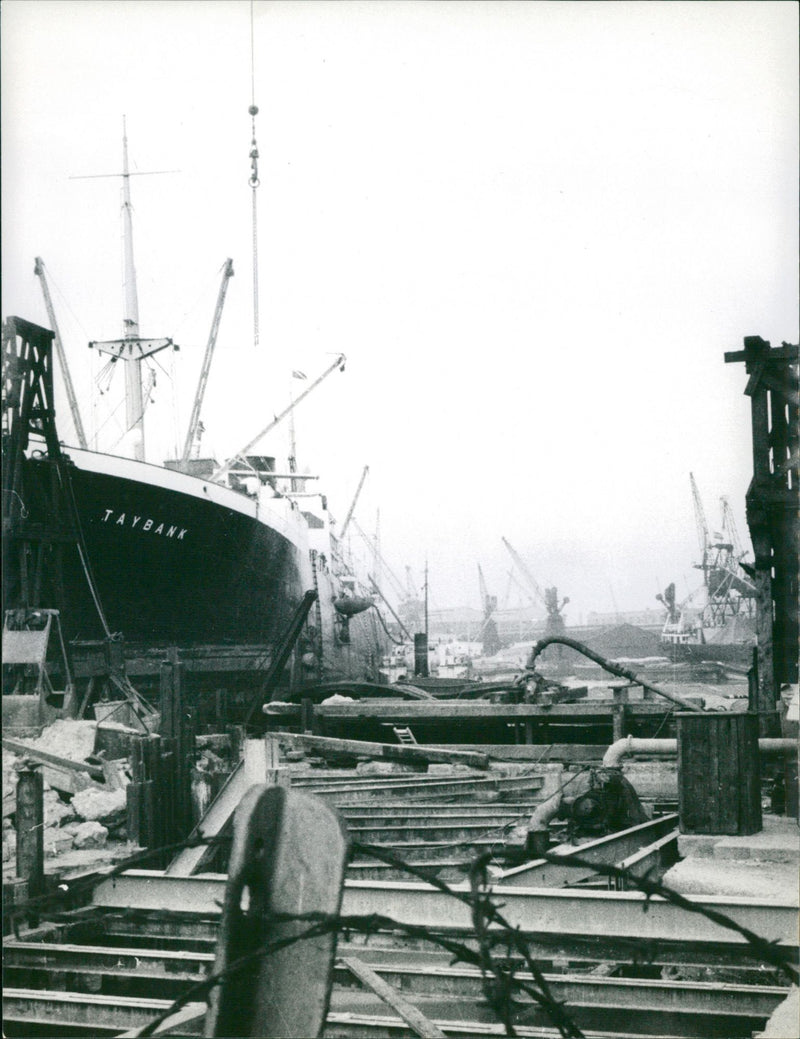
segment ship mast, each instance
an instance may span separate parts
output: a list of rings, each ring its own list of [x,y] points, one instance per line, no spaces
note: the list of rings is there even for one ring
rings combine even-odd
[[[138,297],[133,247],[132,215],[126,122],[123,116],[122,222],[123,226],[123,338],[119,340],[90,342],[89,346],[125,362],[126,412],[126,431],[135,433],[133,447],[134,458],[139,461],[145,461],[144,412],[141,365],[144,359],[169,346],[177,347],[170,338],[152,339],[139,338]]]
[[[123,324],[122,333],[125,341],[133,344],[139,337],[138,293],[134,260],[132,214],[126,121],[123,116],[122,216],[123,270]],[[132,353],[126,358],[125,373],[126,399],[126,427],[128,431],[135,430],[134,450],[137,460],[144,460],[144,431],[141,358]]]

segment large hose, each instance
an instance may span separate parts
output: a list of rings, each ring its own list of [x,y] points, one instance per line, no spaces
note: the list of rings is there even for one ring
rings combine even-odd
[[[677,695],[668,692],[645,681],[634,672],[610,661],[581,643],[564,636],[548,636],[536,642],[532,648],[531,655],[527,664],[527,671],[532,671],[535,660],[549,645],[554,644],[564,645],[589,658],[611,673],[637,684],[689,711],[697,713],[706,713],[703,709]],[[517,681],[521,684],[527,676],[523,674]]]

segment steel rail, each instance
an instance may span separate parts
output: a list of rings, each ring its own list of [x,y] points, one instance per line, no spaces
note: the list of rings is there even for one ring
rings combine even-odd
[[[657,896],[648,898],[640,892],[619,892],[494,886],[490,889],[510,924],[529,934],[548,933],[609,936],[643,940],[686,940],[687,912]],[[345,881],[342,916],[385,915],[402,924],[421,925],[433,929],[461,929],[471,933],[473,922],[468,904],[423,882]],[[224,894],[226,876],[221,874],[171,878],[158,871],[133,870],[99,883],[93,891],[93,904],[109,908],[133,908],[169,911],[177,906],[208,914],[218,913]],[[767,941],[794,948],[798,941],[798,905],[779,904],[769,899],[706,895],[686,896],[687,901],[721,912]],[[745,938],[696,913],[691,917],[691,933],[693,941],[745,944]],[[467,883],[453,886],[454,893],[466,896],[471,891]]]

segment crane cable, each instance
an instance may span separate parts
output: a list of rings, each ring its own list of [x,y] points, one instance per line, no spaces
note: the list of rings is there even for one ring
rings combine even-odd
[[[259,345],[259,303],[258,280],[258,245],[257,222],[257,189],[260,183],[258,175],[258,159],[259,155],[256,137],[255,118],[259,110],[255,102],[254,28],[254,5],[252,0],[250,6],[251,65],[251,103],[247,111],[251,117],[251,144],[249,156],[251,161],[251,170],[249,181],[252,193],[252,239],[253,261],[253,329],[254,347]]]

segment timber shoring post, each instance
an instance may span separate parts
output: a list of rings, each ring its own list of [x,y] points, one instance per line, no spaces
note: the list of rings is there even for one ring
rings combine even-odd
[[[176,799],[179,807],[176,832],[174,838],[181,839],[187,836],[194,826],[191,798],[192,773],[195,761],[195,716],[193,708],[185,694],[185,667],[177,658],[176,651],[173,671],[174,691],[177,721],[177,746]]]
[[[128,840],[138,846],[142,846],[142,753],[141,749],[142,737],[138,735],[130,737],[130,748],[129,755],[131,780],[126,789],[126,796],[127,816],[126,829]]]
[[[798,535],[800,531],[800,490],[798,486],[800,447],[800,385],[798,381],[799,345],[784,342],[777,348],[759,336],[745,336],[742,351],[725,352],[725,363],[744,363],[748,380],[743,393],[750,397],[753,477],[746,494],[746,513],[754,554],[753,582],[755,586],[758,659],[758,683],[757,688],[760,736],[778,735],[777,700],[781,686],[798,682]]]
[[[40,766],[35,762],[24,761],[23,766],[18,772],[18,780],[16,794],[16,830],[17,836],[16,859],[16,869],[18,877],[27,882],[27,897],[32,900],[44,893],[45,884],[44,869],[44,838],[43,775]],[[38,918],[29,917],[29,926],[36,926]]]
[[[313,702],[310,697],[304,697],[301,701],[301,729],[304,734],[311,734],[313,731],[314,707]]]
[[[158,809],[157,786],[157,774],[159,755],[158,736],[145,736],[143,740],[143,748],[144,780],[143,785],[144,827],[144,837],[143,846],[150,848],[158,847],[159,842],[159,832],[160,813]]]
[[[747,673],[748,689],[748,710],[757,712],[759,699],[758,658],[759,657],[758,648],[754,647],[752,651],[752,659],[751,666]]]
[[[627,715],[628,691],[629,687],[613,688],[612,726],[614,742],[624,737],[627,733]]]
[[[184,837],[191,831],[194,823],[191,799],[191,786],[195,752],[194,716],[185,696],[185,668],[176,647],[170,647],[160,669],[160,686],[161,734],[164,738],[163,749],[163,776],[159,780],[159,785],[163,790],[163,796],[171,802],[169,826],[165,834],[165,844]]]
[[[589,658],[611,673],[624,678],[633,683],[641,686],[689,711],[696,713],[705,713],[703,709],[684,699],[647,682],[634,672],[610,661],[580,642],[563,636],[547,636],[534,644],[526,666],[528,671],[532,671],[536,659],[549,645],[554,644],[564,645]],[[522,685],[528,676],[524,673],[517,681],[517,685]]]

